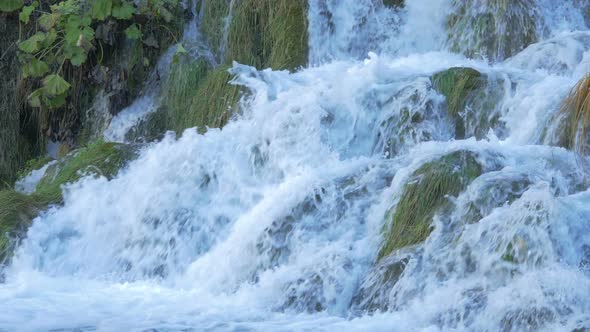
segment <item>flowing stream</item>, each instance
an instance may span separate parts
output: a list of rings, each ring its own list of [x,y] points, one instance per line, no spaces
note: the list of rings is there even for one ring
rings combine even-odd
[[[555,145],[561,130],[552,122],[569,90],[590,68],[590,32],[575,1],[518,0],[526,10],[512,13],[531,25],[537,41],[525,49],[499,43],[481,57],[466,58],[467,51],[452,45],[472,46],[477,32],[448,33],[447,18],[459,11],[467,23],[485,10],[481,1],[462,1],[464,8],[450,0],[414,0],[398,11],[371,0],[316,0],[308,5],[310,65],[296,72],[261,70],[235,63],[236,83],[252,91],[242,102],[242,113],[220,130],[213,129],[202,135],[190,128],[179,139],[171,135],[142,149],[141,155],[113,179],[87,178],[65,187],[65,206],[53,207],[36,219],[6,272],[6,282],[0,285],[0,331],[572,331],[590,328],[590,197],[587,160]],[[472,151],[484,171],[453,200],[451,208],[433,217],[433,230],[425,243],[402,250],[376,264],[389,209],[395,208],[412,173],[425,163],[456,151]],[[456,139],[456,129],[446,110],[445,98],[432,87],[432,74],[454,67],[471,67],[485,75],[490,87],[485,96],[494,102],[469,104],[461,115],[465,118],[465,139]],[[382,277],[381,264],[404,265],[395,281]],[[511,27],[498,23],[493,33],[501,37]],[[493,115],[497,120],[482,130],[480,121]],[[509,260],[504,256],[508,247],[513,253]]]

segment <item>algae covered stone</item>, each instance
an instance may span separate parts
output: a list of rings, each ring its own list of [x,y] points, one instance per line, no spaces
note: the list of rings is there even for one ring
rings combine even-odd
[[[387,228],[385,234],[385,242],[379,253],[379,259],[387,256],[395,250],[422,242],[427,238],[431,231],[432,219],[436,213],[449,204],[448,196],[456,196],[467,187],[470,182],[482,174],[482,166],[477,160],[475,153],[468,151],[457,151],[425,164],[413,173],[406,185],[398,203],[387,215]]]
[[[502,86],[504,82],[500,79],[492,79],[474,69],[465,67],[455,67],[436,73],[432,77],[433,88],[445,97],[448,115],[454,123],[455,129],[455,138],[462,139],[473,136],[479,139],[485,137],[490,129],[494,130],[497,136],[504,137],[504,125],[500,118],[499,102],[503,96],[504,90]]]

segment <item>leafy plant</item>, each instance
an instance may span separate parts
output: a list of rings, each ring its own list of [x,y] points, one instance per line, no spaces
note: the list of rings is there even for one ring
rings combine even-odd
[[[0,9],[10,8],[17,9],[22,7],[19,18],[22,24],[35,23],[36,31],[28,38],[19,42],[20,58],[22,65],[22,74],[24,78],[39,78],[41,83],[40,87],[32,92],[28,98],[31,106],[51,109],[63,106],[66,102],[71,85],[64,73],[64,65],[68,63],[75,67],[79,67],[87,63],[89,57],[101,42],[95,33],[96,29],[102,21],[111,20],[117,21],[123,26],[127,26],[124,31],[126,37],[134,40],[143,39],[142,23],[157,20],[169,22],[174,18],[170,11],[177,8],[179,0],[149,0],[138,2],[127,0],[62,0],[50,5],[36,1],[26,6],[22,6],[22,1],[8,0]]]
[[[23,0],[4,0],[0,1],[0,12],[11,12],[16,10],[22,7],[24,4]]]

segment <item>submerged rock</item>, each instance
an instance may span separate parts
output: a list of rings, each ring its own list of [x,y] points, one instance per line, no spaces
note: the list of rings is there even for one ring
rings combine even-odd
[[[353,310],[372,313],[379,311],[386,311],[390,309],[390,297],[391,291],[401,276],[405,269],[408,262],[417,251],[417,246],[411,246],[396,251],[376,263],[376,264],[362,282],[353,299],[352,305]]]
[[[421,78],[406,85],[384,100],[380,100],[371,95],[367,104],[377,108],[391,109],[387,116],[379,120],[379,130],[375,150],[391,158],[421,142],[436,140],[446,141],[452,138],[452,125],[445,114],[441,114],[440,109],[442,102],[439,94],[433,90],[429,78]]]
[[[400,9],[405,7],[405,0],[383,0],[383,4],[387,7],[389,7],[395,9]]]

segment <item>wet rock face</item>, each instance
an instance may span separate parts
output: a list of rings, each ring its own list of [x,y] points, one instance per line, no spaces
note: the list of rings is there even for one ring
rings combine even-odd
[[[442,105],[440,96],[432,88],[428,79],[420,79],[403,87],[390,96],[374,105],[374,100],[366,103],[373,107],[391,107],[392,111],[388,116],[379,120],[378,135],[375,149],[388,158],[392,158],[421,142],[436,140],[447,140],[451,138],[452,124],[447,121],[445,114],[439,111]],[[369,97],[376,99],[373,95]]]
[[[24,164],[26,160],[30,158],[33,147],[26,135],[23,135],[21,131],[21,123],[22,113],[18,104],[19,66],[17,55],[17,47],[16,43],[19,37],[19,26],[18,15],[11,15],[0,13],[0,54],[0,75],[3,77],[0,80],[0,189],[6,183],[12,183],[15,178],[16,173]]]
[[[501,61],[517,53],[539,39],[538,32],[539,16],[534,0],[516,0],[512,1],[490,0],[453,0],[453,13],[448,17],[447,26],[450,47],[452,51],[462,53],[469,57],[486,59],[490,61]]]

